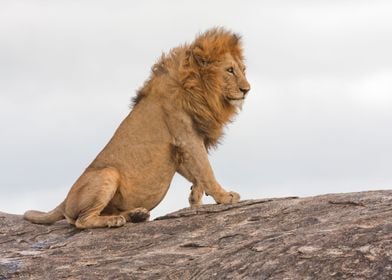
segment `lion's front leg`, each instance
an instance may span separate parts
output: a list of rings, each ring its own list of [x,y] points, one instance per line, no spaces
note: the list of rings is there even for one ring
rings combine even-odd
[[[195,207],[201,205],[202,203],[202,197],[204,193],[203,187],[199,185],[195,184],[193,185],[191,187],[191,192],[188,199],[189,202],[191,207]],[[196,182],[196,180],[187,170],[183,164],[180,164],[177,170],[178,173],[191,182],[194,183]]]
[[[177,144],[177,149],[181,156],[181,163],[177,171],[188,180],[193,183],[191,193],[189,197],[190,206],[196,206],[201,204],[201,200],[204,192],[208,195],[211,195],[217,203],[221,203],[225,204],[238,202],[240,198],[239,194],[234,192],[229,192],[223,189],[216,180],[209,162],[207,152],[202,142],[186,142]]]
[[[196,185],[192,185],[191,188],[191,192],[188,199],[189,202],[191,207],[196,207],[202,204],[202,197],[204,193],[202,186]]]
[[[191,206],[193,206],[201,204],[201,198],[204,193],[213,197],[217,203],[237,203],[240,199],[239,194],[232,192],[228,192],[222,188],[215,178],[214,174],[208,159],[208,154],[203,139],[195,129],[191,117],[187,114],[178,111],[174,111],[169,108],[164,108],[167,112],[166,124],[173,138],[173,148],[174,158],[177,162],[177,172],[193,183],[191,194],[189,199]]]

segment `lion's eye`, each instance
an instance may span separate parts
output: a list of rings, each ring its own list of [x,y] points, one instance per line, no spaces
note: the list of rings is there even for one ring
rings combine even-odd
[[[227,73],[228,72],[232,74],[234,74],[234,69],[235,68],[231,67],[227,69]]]

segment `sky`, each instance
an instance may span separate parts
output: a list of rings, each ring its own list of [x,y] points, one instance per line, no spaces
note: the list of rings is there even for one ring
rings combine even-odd
[[[209,156],[218,181],[227,189],[239,192],[243,199],[290,196],[309,196],[322,194],[384,189],[391,189],[392,183],[392,1],[365,1],[358,0],[322,1],[297,0],[285,1],[182,1],[178,0],[154,1],[113,1],[3,0],[0,6],[0,211],[19,214],[28,209],[51,210],[63,200],[73,183],[109,140],[120,123],[128,115],[130,101],[149,74],[151,67],[161,54],[185,42],[191,42],[197,34],[215,26],[223,26],[242,35],[247,67],[247,75],[252,88],[241,112],[234,123],[228,125],[222,145]],[[186,207],[191,184],[177,174],[164,200],[152,213],[154,217]],[[213,203],[208,196],[203,202]]]

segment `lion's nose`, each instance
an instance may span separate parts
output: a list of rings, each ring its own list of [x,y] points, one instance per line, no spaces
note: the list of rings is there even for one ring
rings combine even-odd
[[[242,87],[241,86],[240,91],[245,95],[250,91],[250,87]]]

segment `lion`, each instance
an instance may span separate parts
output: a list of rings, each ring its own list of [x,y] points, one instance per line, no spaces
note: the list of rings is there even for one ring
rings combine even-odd
[[[192,183],[189,201],[191,208],[201,204],[203,194],[210,195],[219,204],[237,203],[241,196],[235,192],[227,191],[217,182],[208,159],[208,151],[219,143],[225,124],[229,123],[240,109],[250,87],[245,75],[245,66],[240,36],[223,28],[213,28],[197,36],[193,43],[174,48],[167,55],[163,54],[152,68],[150,76],[133,100],[132,110],[120,125],[109,142],[75,182],[63,202],[53,210],[48,213],[32,210],[26,212],[23,218],[33,223],[51,224],[63,218],[79,229],[123,226],[127,222],[142,222],[149,219],[149,211],[156,207],[164,197],[176,172],[184,177]]]

